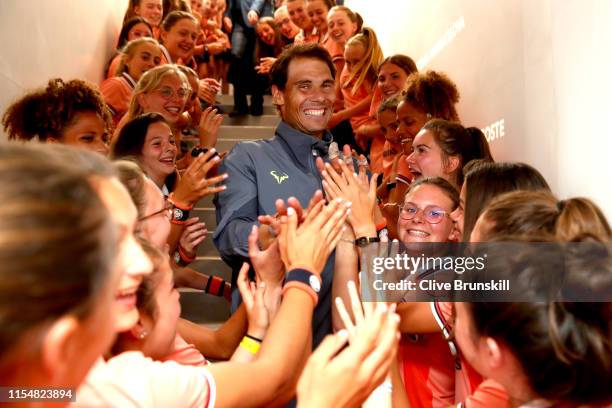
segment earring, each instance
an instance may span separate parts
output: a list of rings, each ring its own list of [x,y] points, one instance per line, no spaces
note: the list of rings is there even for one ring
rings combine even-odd
[[[145,338],[148,334],[144,329],[143,331],[139,333],[138,338],[141,340]]]

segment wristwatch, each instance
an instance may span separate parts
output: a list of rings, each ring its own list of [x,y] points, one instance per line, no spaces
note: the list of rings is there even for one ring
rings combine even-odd
[[[181,223],[184,223],[189,217],[189,212],[190,211],[181,209],[175,206],[173,209],[172,213],[173,221]]]
[[[380,238],[378,236],[376,237],[361,237],[356,239],[355,241],[355,245],[359,247],[365,247],[369,244],[371,243],[380,242]]]

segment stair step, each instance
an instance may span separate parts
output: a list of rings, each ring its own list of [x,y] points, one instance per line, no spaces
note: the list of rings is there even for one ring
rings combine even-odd
[[[217,95],[216,98],[217,103],[221,105],[228,105],[233,106],[234,102],[234,100],[233,95]],[[273,106],[272,103],[272,96],[270,95],[264,95],[263,100],[264,107],[265,106]],[[250,102],[250,96],[248,99],[249,99]]]
[[[210,233],[215,229],[216,225],[215,207],[196,207],[190,211],[190,216],[195,216],[199,218],[201,222],[205,222],[206,226]]]
[[[275,107],[270,105],[269,106],[264,104],[263,109],[263,114],[266,115],[274,115],[278,112],[277,111]],[[232,111],[233,109],[233,102],[232,102],[228,104],[223,104],[217,105],[222,109],[224,113],[228,113]],[[248,115],[243,115],[246,116]]]
[[[218,136],[218,140],[233,140],[235,143],[242,140],[267,139],[272,137],[274,135],[275,127],[273,126],[258,125],[238,126],[227,126],[221,125]]]
[[[198,201],[196,205],[197,208],[214,208],[213,200],[214,196],[215,195],[207,195]]]
[[[213,241],[212,236],[214,232],[209,230],[209,232],[204,240],[198,247],[197,252],[197,256],[202,257],[218,257],[219,255],[218,251]]]
[[[230,304],[226,299],[208,294],[206,294],[202,291],[180,289],[180,301],[182,310],[181,317],[196,323],[202,324],[217,323],[221,323],[227,320],[230,315]]]
[[[277,115],[265,115],[259,116],[246,115],[242,116],[230,118],[228,115],[223,119],[222,125],[227,126],[261,125],[266,126],[271,126],[276,127],[280,121],[280,117]]]

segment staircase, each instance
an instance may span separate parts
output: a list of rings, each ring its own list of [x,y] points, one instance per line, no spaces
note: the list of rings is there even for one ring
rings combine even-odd
[[[248,115],[235,118],[225,116],[220,129],[216,148],[218,152],[228,151],[237,143],[241,141],[271,138],[280,119],[276,113],[269,96],[264,96],[264,115],[257,117]],[[212,203],[213,196],[209,196],[201,200],[192,211],[192,215],[199,217],[201,222],[205,222],[207,228],[209,232],[203,243],[199,246],[197,259],[191,264],[192,268],[208,275],[216,275],[227,281],[231,281],[231,269],[221,260],[212,240],[212,236],[216,226],[215,209]],[[182,317],[194,322],[217,327],[229,317],[230,305],[224,298],[204,294],[203,290],[187,289],[180,289],[180,298],[182,309]],[[223,95],[217,98],[224,112],[231,112],[233,105],[233,98],[229,95]]]

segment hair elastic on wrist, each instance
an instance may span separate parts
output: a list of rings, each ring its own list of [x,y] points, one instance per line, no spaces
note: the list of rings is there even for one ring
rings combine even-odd
[[[179,244],[178,247],[179,256],[180,256],[182,262],[187,263],[187,264],[192,262],[196,259],[196,255],[195,254],[190,256],[190,255],[187,254],[185,249]]]
[[[264,340],[257,337],[250,335],[248,333],[244,335],[246,336],[245,337],[249,338],[260,343],[264,342],[262,341]]]

